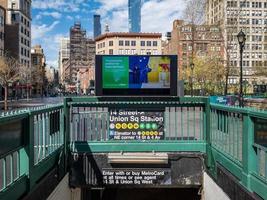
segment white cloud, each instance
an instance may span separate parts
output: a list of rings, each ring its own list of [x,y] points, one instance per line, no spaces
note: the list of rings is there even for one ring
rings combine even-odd
[[[71,16],[69,15],[65,18],[72,21],[74,18]]]
[[[95,10],[95,13],[99,14],[103,17],[105,18],[108,13],[111,12],[119,10],[123,10],[127,9],[128,1],[129,0],[113,0],[115,1],[109,0],[94,0],[102,5],[100,7],[99,9]]]
[[[45,16],[50,16],[56,19],[60,19],[62,16],[62,14],[58,12],[42,12],[42,15]]]
[[[168,31],[171,31],[172,27],[172,22],[176,19],[181,18],[182,10],[184,9],[186,1],[184,0],[147,0],[143,2],[141,12],[141,28],[142,32],[159,32],[164,33]],[[102,26],[104,31],[105,23],[108,23],[110,27],[110,31],[114,31],[115,32],[120,31],[125,32],[123,31],[128,31],[128,0],[118,0],[114,1],[102,0],[95,0],[102,5],[98,9],[94,11],[102,16]]]
[[[176,19],[181,18],[182,12],[185,6],[185,1],[183,0],[166,0],[162,1],[158,0],[151,0],[146,2],[145,2],[142,7],[141,13],[141,26],[142,32],[159,32],[164,33],[168,31],[171,31],[172,27],[172,22]]]
[[[50,12],[44,11],[46,12],[42,12],[38,13],[38,14],[35,18],[36,20],[40,20],[43,16],[47,16],[52,17],[56,19],[60,19],[62,16],[62,14],[58,12],[54,11],[56,12]]]
[[[116,11],[112,12],[111,16],[108,16],[102,20],[102,29],[104,32],[106,23],[109,25],[110,32],[127,32],[128,30],[128,11],[126,10],[122,10],[120,11]]]
[[[50,25],[45,24],[39,25],[33,24],[32,27],[32,39],[35,40],[41,38],[47,33],[53,30],[55,26],[59,23],[59,21],[55,21]]]
[[[34,0],[32,3],[32,7],[35,9],[39,9],[43,10],[48,9],[53,9],[58,11],[71,12],[78,12],[80,9],[80,5],[86,1],[87,0]]]
[[[75,18],[75,20],[80,21],[81,20],[81,16],[80,15],[76,15]]]

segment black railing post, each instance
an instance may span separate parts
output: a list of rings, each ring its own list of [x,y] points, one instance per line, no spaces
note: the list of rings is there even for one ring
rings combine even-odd
[[[69,149],[69,145],[70,139],[69,141],[70,135],[70,118],[69,120],[70,109],[68,103],[70,100],[70,98],[64,98],[64,110],[63,108],[64,114],[64,127],[63,125],[64,131],[63,129],[64,137],[64,150],[65,162],[64,166],[65,164],[65,172],[67,172],[68,166],[68,157]]]

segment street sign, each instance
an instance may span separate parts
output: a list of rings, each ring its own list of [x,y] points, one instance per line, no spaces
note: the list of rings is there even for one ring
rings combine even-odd
[[[122,110],[114,109],[110,111],[109,124],[109,138],[116,140],[164,140],[164,111],[148,111],[126,110]]]

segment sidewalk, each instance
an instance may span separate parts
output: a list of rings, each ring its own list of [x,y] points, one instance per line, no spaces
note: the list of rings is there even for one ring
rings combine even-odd
[[[34,99],[31,98],[27,99],[25,97],[24,99],[20,99],[16,100],[16,99],[9,100],[7,101],[8,103],[11,102],[26,101],[30,101]],[[0,103],[4,103],[4,100],[1,100]]]

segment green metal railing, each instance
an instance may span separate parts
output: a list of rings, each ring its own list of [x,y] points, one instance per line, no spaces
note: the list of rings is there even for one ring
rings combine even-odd
[[[187,99],[183,99],[183,101],[178,101],[178,99],[160,99],[153,101],[150,99],[143,98],[142,101],[135,101],[131,100],[127,101],[113,97],[107,101],[97,100],[92,102],[91,99],[85,98],[73,99],[66,99],[66,104],[68,105],[69,119],[69,126],[70,146],[73,151],[80,152],[89,150],[95,152],[128,151],[134,152],[135,151],[198,151],[204,153],[206,148],[205,137],[205,128],[204,124],[206,99],[202,98]],[[164,138],[161,140],[156,140],[152,139],[148,140],[144,140],[141,138],[137,140],[116,140],[109,138],[109,123],[110,111],[113,109],[140,110],[162,110],[164,113]]]
[[[230,107],[221,105],[211,104],[210,106],[211,115],[210,120],[211,128],[210,132],[211,138],[211,155],[210,155],[215,162],[212,164],[219,163],[222,165],[235,176],[240,180],[241,184],[245,186],[249,191],[254,192],[263,198],[267,200],[267,180],[266,176],[267,168],[267,155],[266,151],[267,141],[267,112],[262,110],[258,110],[250,108]],[[258,126],[264,129],[257,129]],[[214,167],[214,173],[216,172]]]
[[[211,145],[216,148],[221,152],[223,152],[232,158],[235,162],[240,163],[242,162],[242,132],[243,121],[242,114],[240,113],[222,110],[213,105],[211,108]]]
[[[164,98],[146,97],[120,98],[112,97],[108,98],[66,98],[63,105],[50,106],[33,110],[26,110],[0,115],[0,140],[1,138],[1,125],[7,131],[8,124],[15,127],[14,123],[20,122],[18,126],[23,134],[23,142],[13,147],[10,142],[2,149],[4,142],[0,147],[0,199],[16,199],[29,192],[35,188],[37,183],[54,167],[62,167],[65,174],[69,151],[80,153],[87,152],[137,152],[148,151],[163,152],[188,151],[206,154],[206,167],[216,180],[216,165],[220,164],[233,174],[248,191],[255,193],[264,199],[267,199],[267,138],[266,134],[267,112],[248,108],[232,107],[214,104],[210,104],[207,98],[180,98],[174,97]],[[144,140],[140,139],[132,140],[116,140],[109,136],[110,129],[109,122],[110,113],[112,109],[133,110],[162,110],[164,114],[164,137],[160,140]]]
[[[49,106],[10,112],[2,113],[0,117],[0,133],[2,150],[0,154],[0,199],[17,199],[34,189],[43,176],[50,172],[51,169],[65,164],[61,162],[59,154],[64,151],[64,120],[63,105],[59,105],[57,106]],[[16,143],[14,147],[13,143]]]
[[[64,142],[64,131],[63,127],[64,123],[64,119],[63,106],[58,106],[60,107],[54,107],[53,110],[48,111],[44,110],[45,111],[36,112],[33,114],[34,122],[34,164],[36,165],[48,157],[62,146]]]

